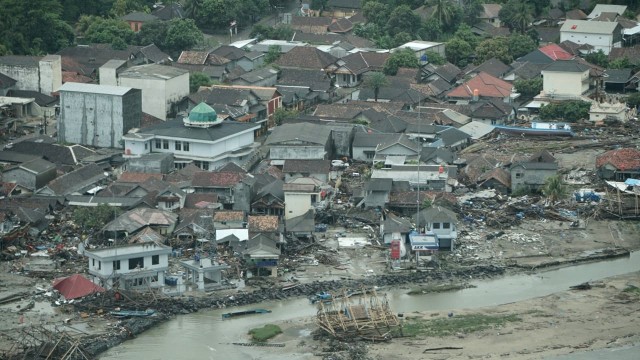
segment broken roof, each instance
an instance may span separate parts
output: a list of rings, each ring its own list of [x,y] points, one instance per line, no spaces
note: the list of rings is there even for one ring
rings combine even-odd
[[[596,157],[596,167],[599,168],[608,164],[613,165],[616,169],[624,171],[633,170],[640,170],[640,150],[632,148],[624,148],[622,149],[610,150]]]
[[[248,227],[249,231],[253,233],[266,232],[277,232],[279,225],[279,217],[275,215],[248,215]]]
[[[101,230],[104,232],[125,231],[130,234],[134,234],[141,229],[148,226],[172,226],[178,221],[178,215],[169,211],[147,208],[137,208],[132,210],[125,212],[109,223]]]
[[[213,216],[213,220],[216,222],[240,222],[244,221],[245,217],[243,211],[232,211],[228,210],[230,211],[216,211]]]
[[[78,169],[63,175],[53,180],[47,184],[46,188],[50,189],[55,195],[69,195],[75,192],[85,190],[83,189],[94,184],[108,177],[108,174],[105,175],[104,168],[95,164],[88,164]]]

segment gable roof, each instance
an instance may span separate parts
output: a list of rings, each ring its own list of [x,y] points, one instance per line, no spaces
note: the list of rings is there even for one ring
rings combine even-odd
[[[464,132],[452,127],[449,128],[438,133],[438,136],[442,141],[445,147],[456,143],[463,140],[469,139],[471,136]]]
[[[40,174],[55,168],[55,164],[41,158],[37,158],[26,162],[19,165],[19,167],[28,171],[36,174]]]
[[[125,21],[140,22],[148,22],[158,20],[158,17],[154,15],[148,13],[135,11],[137,12],[132,12],[128,14],[121,17],[120,19]]]
[[[504,169],[500,168],[495,168],[491,170],[484,173],[479,177],[477,182],[481,184],[491,179],[493,179],[499,182],[506,187],[509,188],[511,187],[511,176],[509,172]]]
[[[447,94],[448,97],[465,98],[472,98],[475,90],[478,89],[479,96],[486,97],[498,97],[503,98],[511,95],[513,86],[505,81],[483,72],[479,72],[476,76],[459,86],[455,88]]]
[[[588,16],[589,19],[597,17],[601,15],[601,13],[608,12],[612,12],[621,15],[626,11],[627,7],[626,5],[621,5],[601,4],[596,4],[594,8],[590,14]]]
[[[286,159],[282,171],[285,173],[307,173],[328,174],[330,170],[330,160],[312,159],[306,160],[290,159]]]
[[[628,170],[640,170],[640,150],[629,148],[624,148],[622,149],[610,150],[596,157],[596,167],[599,168],[607,164],[610,164],[619,170],[625,171]]]
[[[118,179],[118,182],[133,183],[140,183],[144,182],[149,179],[154,178],[160,180],[162,180],[163,175],[158,173],[144,173],[124,171]]]
[[[81,161],[85,157],[96,153],[81,146],[66,146],[41,142],[27,141],[16,142],[9,150],[3,150],[28,155],[42,156],[44,159],[57,164],[68,165],[75,165]]]
[[[265,145],[271,145],[296,140],[300,140],[305,142],[324,146],[327,142],[331,133],[331,128],[325,126],[309,123],[297,123],[295,124],[284,124],[275,128],[265,141]]]
[[[150,226],[170,226],[175,225],[178,219],[178,214],[163,210],[148,208],[137,208],[126,212],[119,216],[114,220],[108,223],[101,231],[125,231],[132,235],[143,228]]]
[[[350,70],[353,74],[358,75],[368,71],[375,71],[383,69],[384,64],[391,54],[387,53],[365,52],[356,52],[346,56],[341,59],[344,63],[343,66]]]
[[[541,52],[548,57],[553,60],[569,60],[573,58],[573,56],[560,46],[556,44],[549,44],[538,49]]]
[[[408,219],[401,218],[390,213],[385,216],[386,217],[382,223],[384,228],[383,232],[387,234],[395,232],[406,233],[413,229],[413,225],[411,223]]]
[[[483,19],[490,19],[497,18],[502,7],[501,4],[492,3],[488,3],[486,4],[482,4],[483,10],[483,11],[478,17],[478,18]]]
[[[330,17],[326,17],[296,16],[291,17],[291,27],[303,29],[307,27],[308,32],[312,32],[310,28],[313,27],[321,27],[325,28],[325,32],[327,27],[331,24],[332,20]]]
[[[202,208],[204,204],[213,204],[218,203],[218,194],[214,193],[190,193],[186,195],[184,204],[184,208],[196,209],[197,208]]]
[[[325,72],[319,69],[321,68],[313,69],[284,68],[280,70],[279,78],[277,81],[277,85],[298,86],[303,86],[308,87],[313,91],[328,91],[331,87],[331,80]]]
[[[286,231],[291,232],[315,232],[315,219],[313,210],[309,209],[307,212],[301,215],[285,220],[285,225]]]
[[[180,3],[175,2],[166,5],[154,4],[155,9],[152,11],[152,15],[156,16],[161,20],[170,20],[176,18],[184,18],[184,13],[182,7]]]
[[[2,73],[0,73],[0,88],[5,89],[10,87],[16,84],[17,82],[16,80]]]
[[[227,210],[225,211],[216,211],[213,216],[213,220],[216,222],[241,222],[245,219],[243,211],[236,211]]]
[[[68,195],[81,190],[98,182],[109,177],[104,173],[104,169],[96,164],[90,164],[63,175],[53,180],[47,184],[46,188],[50,189],[55,195]]]
[[[471,68],[464,73],[468,74],[471,73],[484,72],[496,77],[501,77],[508,72],[511,68],[510,66],[505,64],[497,58],[492,58],[488,60],[477,66]]]
[[[277,232],[279,225],[279,217],[275,215],[248,215],[248,227],[249,231],[253,233],[264,232]]]
[[[398,136],[397,134],[387,133],[379,133],[361,132],[355,132],[354,139],[352,145],[354,147],[371,147],[375,148],[380,144],[386,143],[390,141]]]
[[[209,53],[205,51],[182,51],[176,63],[187,64],[197,64],[201,65],[205,63],[209,56]]]
[[[401,145],[415,152],[419,152],[421,145],[409,139],[409,137],[405,134],[393,134],[396,135],[388,141],[384,143],[379,144],[376,148],[376,152],[383,150],[397,144]]]
[[[575,60],[559,60],[553,62],[545,67],[542,71],[563,72],[576,72],[581,73],[587,71],[589,71],[589,67]]]
[[[322,70],[335,63],[339,59],[328,53],[322,51],[314,47],[303,46],[299,46],[294,48],[290,51],[282,55],[274,64],[283,67],[290,67],[306,69],[313,69]]]
[[[350,31],[353,29],[354,25],[348,18],[340,18],[332,20],[332,21],[328,28],[328,31],[335,33],[345,33]]]
[[[574,10],[570,10],[565,13],[565,18],[571,20],[583,20],[587,19],[587,15],[580,9],[572,9]]]
[[[617,22],[595,21],[579,20],[566,20],[560,29],[560,32],[571,33],[581,33],[594,34],[611,35],[614,31],[619,25]]]
[[[240,182],[246,175],[242,173],[234,172],[215,172],[201,171],[193,175],[192,182],[192,187],[232,187],[236,184]]]
[[[361,0],[328,0],[327,4],[329,7],[336,8],[358,9],[362,8],[361,7]]]

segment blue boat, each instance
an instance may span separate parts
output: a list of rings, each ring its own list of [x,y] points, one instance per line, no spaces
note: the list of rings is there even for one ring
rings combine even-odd
[[[234,312],[222,314],[222,318],[224,319],[228,318],[241,316],[253,314],[262,314],[269,313],[273,312],[271,310],[263,309],[249,309],[251,310],[247,310]]]
[[[503,133],[512,135],[525,136],[567,136],[572,137],[576,135],[571,129],[559,128],[554,129],[536,128],[529,128],[513,126],[500,125],[496,125],[495,129]]]
[[[333,296],[330,294],[326,292],[321,292],[323,293],[318,293],[314,295],[309,298],[309,299],[312,305],[318,302],[327,303],[329,303],[333,301]]]
[[[111,310],[110,315],[117,317],[125,318],[132,317],[145,317],[150,316],[155,314],[155,310],[151,309],[148,309],[144,311],[132,310],[126,310],[112,311]]]

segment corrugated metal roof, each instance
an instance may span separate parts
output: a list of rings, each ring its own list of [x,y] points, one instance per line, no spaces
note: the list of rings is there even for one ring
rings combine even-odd
[[[116,95],[121,96],[133,89],[128,87],[105,85],[100,85],[80,83],[75,83],[69,82],[62,85],[59,89],[59,91],[77,92],[90,93],[112,95]]]

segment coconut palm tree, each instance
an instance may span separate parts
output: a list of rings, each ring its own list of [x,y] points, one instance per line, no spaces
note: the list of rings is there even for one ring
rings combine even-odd
[[[449,0],[428,0],[427,3],[428,6],[432,6],[434,9],[434,15],[442,25],[446,27],[450,25],[453,19],[454,13],[454,4]]]
[[[378,102],[379,89],[389,84],[388,80],[384,74],[380,72],[372,72],[366,76],[362,86],[373,89],[374,93],[374,98],[375,102]]]
[[[568,191],[566,186],[563,180],[561,175],[556,175],[548,178],[545,182],[545,184],[542,190],[543,195],[547,197],[552,203],[567,197]]]

